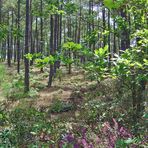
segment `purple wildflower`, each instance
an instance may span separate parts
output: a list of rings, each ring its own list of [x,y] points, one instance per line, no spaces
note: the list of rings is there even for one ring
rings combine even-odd
[[[68,141],[70,143],[74,141],[74,136],[70,133],[66,135],[64,139]]]
[[[59,142],[59,148],[62,148],[65,142],[62,140]]]
[[[86,139],[82,139],[81,142],[84,147],[84,148],[88,148],[88,145]]]
[[[119,131],[120,136],[123,138],[132,138],[132,137],[131,133],[127,131],[124,127],[121,127]]]
[[[86,128],[82,128],[81,132],[82,130],[82,138],[85,138],[86,136],[87,129]]]
[[[91,142],[89,145],[89,148],[93,148],[93,144]]]
[[[74,144],[74,148],[80,148],[80,145],[76,143]]]

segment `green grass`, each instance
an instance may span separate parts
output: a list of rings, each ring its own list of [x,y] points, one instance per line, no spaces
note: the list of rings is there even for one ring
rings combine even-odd
[[[1,64],[0,65],[0,87],[4,81],[6,72],[5,66]]]

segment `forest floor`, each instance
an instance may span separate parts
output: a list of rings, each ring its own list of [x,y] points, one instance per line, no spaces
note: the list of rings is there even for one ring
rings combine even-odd
[[[17,79],[22,79],[22,75],[21,73],[19,77],[17,74],[16,68],[14,65],[10,68],[6,68],[6,72],[5,77],[4,86],[0,88],[0,100],[7,110],[12,110],[18,107],[24,108],[30,106],[28,107],[33,107],[37,109],[37,110],[46,111],[53,106],[51,105],[54,104],[60,108],[55,108],[54,112],[53,110],[53,115],[59,115],[64,113],[62,112],[66,112],[71,115],[71,108],[67,109],[66,108],[62,111],[61,107],[62,108],[61,102],[65,104],[71,104],[77,108],[84,102],[91,97],[93,97],[93,99],[97,98],[97,100],[106,100],[111,101],[115,93],[116,85],[114,81],[109,79],[106,80],[102,83],[98,85],[95,81],[91,81],[86,78],[85,75],[84,71],[80,70],[79,71],[75,68],[72,69],[72,74],[67,74],[66,70],[63,66],[62,71],[62,73],[60,70],[60,76],[58,76],[54,78],[52,87],[48,88],[47,86],[48,82],[48,75],[49,69],[45,67],[44,73],[40,72],[40,69],[36,68],[31,68],[30,75],[30,79],[31,93],[33,93],[29,96],[25,97],[22,94],[22,98],[20,98],[20,92],[21,90],[23,94],[23,87],[18,85],[22,85],[22,83],[18,82]],[[13,90],[18,88],[14,88],[16,87],[21,87],[17,90],[19,91]],[[13,86],[9,86],[14,84],[12,83],[16,83],[13,89]],[[75,114],[76,109],[74,112],[72,110],[72,114]],[[7,87],[7,83],[9,83],[9,84]],[[12,96],[11,95],[15,94],[16,95]],[[6,88],[6,92],[4,92],[5,90]],[[65,113],[64,114],[65,117]]]
[[[53,85],[53,86],[49,88],[47,87],[48,81],[48,69],[46,69],[44,73],[40,72],[40,69],[35,68],[31,69],[30,79],[31,84],[31,88],[37,88],[38,92],[38,93],[35,99],[29,100],[32,97],[28,97],[23,100],[27,99],[31,102],[33,106],[38,108],[43,107],[50,106],[53,101],[54,97],[56,99],[60,99],[64,101],[66,101],[71,98],[72,93],[83,85],[86,86],[90,84],[94,82],[92,82],[84,81],[84,76],[80,73],[76,71],[69,75],[65,73],[64,75],[63,73],[61,80],[57,79],[59,78],[54,78]],[[12,84],[14,80],[18,78],[16,70],[14,66],[12,66],[10,70],[10,68],[6,68],[6,72],[3,84],[0,87],[0,102],[5,101],[7,100],[8,101],[12,99],[7,99],[4,92],[5,86],[7,82]],[[11,93],[11,89],[10,91],[9,89],[7,93]],[[15,97],[14,99],[15,101],[12,102],[16,102]],[[9,77],[10,75],[10,79]]]
[[[132,128],[133,124],[133,119],[129,115],[132,102],[129,98],[131,93],[130,90],[121,91],[121,86],[119,81],[115,79],[108,78],[99,83],[99,84],[95,81],[88,79],[88,75],[83,70],[79,68],[79,70],[75,67],[72,68],[72,73],[67,75],[67,69],[63,66],[59,71],[58,69],[57,74],[53,80],[53,84],[51,88],[47,88],[49,72],[49,68],[45,68],[44,72],[40,72],[40,69],[33,67],[30,68],[30,91],[28,94],[24,94],[24,71],[21,70],[20,74],[18,76],[16,69],[16,65],[14,65],[9,69],[4,63],[3,67],[4,69],[4,73],[0,73],[0,111],[4,111],[10,115],[10,121],[15,121],[17,126],[23,125],[29,122],[28,128],[34,124],[43,124],[44,122],[40,123],[36,123],[39,114],[45,113],[47,117],[43,117],[43,120],[47,121],[46,120],[57,123],[57,129],[56,134],[58,135],[63,129],[58,128],[58,124],[60,125],[64,124],[67,131],[72,128],[75,133],[75,126],[79,127],[83,126],[89,128],[88,132],[91,136],[87,138],[93,141],[96,136],[96,131],[94,127],[101,129],[104,123],[109,122],[113,123],[114,118],[121,122],[125,127]],[[107,136],[105,139],[104,136],[101,136],[103,145],[99,146],[96,145],[95,148],[106,148],[106,144]],[[26,133],[29,134],[29,129],[24,130],[23,132],[16,129],[17,132],[23,134],[24,137]],[[140,122],[142,122],[141,126],[145,128],[145,127],[143,118]],[[34,109],[33,118],[31,113]],[[0,127],[2,131],[5,126]],[[29,143],[31,139],[28,139],[27,144]],[[100,130],[98,135],[102,135]],[[21,110],[20,114],[17,110]],[[54,138],[54,130],[52,135]],[[38,133],[41,135],[43,133]],[[43,136],[39,136],[39,138]]]

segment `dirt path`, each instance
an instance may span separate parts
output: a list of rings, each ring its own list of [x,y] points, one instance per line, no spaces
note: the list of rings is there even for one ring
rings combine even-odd
[[[47,70],[43,73],[42,73],[39,71],[40,70],[35,68],[31,70],[31,74],[32,78],[35,83],[35,86],[32,82],[32,87],[35,89],[41,86],[44,86],[38,91],[38,95],[34,98],[24,98],[17,100],[7,100],[2,94],[2,89],[0,89],[0,102],[3,101],[6,103],[7,109],[10,110],[17,107],[21,107],[25,108],[29,106],[32,107],[34,107],[38,109],[44,108],[48,108],[53,104],[56,99],[66,102],[70,102],[75,101],[71,99],[76,99],[77,101],[76,103],[78,104],[81,100],[82,99],[81,96],[83,92],[79,91],[84,88],[85,88],[91,84],[93,82],[90,82],[84,79],[84,74],[79,71],[73,71],[73,73],[71,74],[64,73],[65,71],[63,70],[63,74],[62,79],[60,82],[58,78],[55,78],[53,81],[53,85],[50,89],[46,87],[48,82],[48,75]]]
[[[39,96],[34,103],[34,106],[38,108],[43,107],[47,107],[51,105],[54,99],[58,99],[63,101],[67,101],[70,97],[72,93],[72,90],[64,90],[55,86],[54,86],[50,88],[46,88],[42,90],[39,92]]]
[[[76,92],[80,92],[81,88],[84,88],[88,86],[91,82],[84,80],[84,76],[83,73],[75,71],[71,74],[70,75],[65,73],[63,76],[61,81],[59,81],[56,77],[53,82],[53,86],[50,88],[45,88],[40,90],[38,94],[38,96],[33,103],[33,106],[36,108],[45,108],[49,106],[57,99],[63,101],[68,101],[66,102],[72,101],[74,101],[70,99],[75,99],[79,101],[82,99],[81,96],[82,95],[77,95],[78,93]],[[48,78],[43,78],[45,79],[40,80],[40,83],[46,85],[48,81]]]

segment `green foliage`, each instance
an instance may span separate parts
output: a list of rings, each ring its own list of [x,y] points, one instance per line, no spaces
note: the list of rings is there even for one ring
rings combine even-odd
[[[46,113],[40,112],[38,111],[34,108],[27,107],[25,108],[17,108],[9,113],[7,113],[8,119],[7,117],[7,122],[9,122],[9,126],[7,127],[4,126],[0,131],[0,147],[21,147],[25,145],[25,146],[30,147],[34,146],[38,147],[43,146],[47,147],[52,146],[56,147],[58,143],[57,141],[60,139],[62,134],[66,132],[65,129],[65,124],[62,123],[57,120],[55,121],[49,121],[49,115]]]
[[[77,12],[78,8],[78,7],[75,3],[71,2],[67,2],[65,5],[65,12],[69,15],[75,13],[73,12]]]
[[[72,55],[71,57],[72,53],[79,53],[82,48],[82,46],[83,45],[72,42],[67,42],[63,44],[62,48],[63,48],[62,52],[60,56],[61,61],[65,64],[67,65],[71,64],[70,65],[76,61],[76,59],[73,59]]]
[[[68,55],[67,53],[65,57],[65,52],[77,52],[81,50],[82,48],[81,44],[79,44],[72,42],[66,42],[68,43],[64,43],[63,46],[63,51],[60,55],[59,53],[55,53],[54,55],[45,56],[41,53],[35,53],[33,54],[29,53],[26,55],[24,56],[31,61],[32,60],[36,61],[35,62],[35,65],[40,68],[42,68],[50,64],[54,65],[53,64],[57,61],[60,60],[67,65],[67,64],[71,64],[75,61],[71,58],[73,57],[69,57],[69,53]]]
[[[0,65],[0,87],[4,81],[5,75],[6,74],[5,67],[4,65]]]
[[[66,112],[67,111],[72,110],[74,106],[73,107],[72,103],[65,102],[58,99],[55,99],[53,102],[53,103],[50,108],[49,111],[49,112],[54,113]]]
[[[91,100],[87,102],[87,104],[86,102],[84,106],[82,106],[82,111],[83,109],[82,113],[82,117],[83,115],[85,119],[87,122],[95,122],[99,120],[100,122],[102,118],[101,117],[105,110],[104,111],[106,104],[106,103],[99,102],[98,100]]]
[[[61,61],[67,66],[69,64],[75,63],[74,62],[74,61],[70,56],[70,58],[65,56],[61,56]]]
[[[15,77],[16,78],[11,81],[13,82],[8,82],[4,84],[3,84],[2,88],[3,86],[4,94],[5,96],[10,99],[17,99],[25,96],[24,95],[24,94],[22,90],[23,90],[24,86],[23,79],[22,75],[18,76],[18,75]]]
[[[116,146],[114,147],[118,148],[123,147],[121,148],[126,148],[132,146],[132,144],[139,147],[147,147],[147,144],[145,142],[145,138],[144,137],[140,138],[141,137],[137,137],[133,138],[129,138],[125,140],[126,139],[118,139],[116,143]]]
[[[67,42],[63,44],[63,49],[66,50],[78,51],[82,48],[81,44],[79,44],[72,42]]]
[[[7,124],[7,118],[8,118],[5,112],[6,111],[0,110],[0,126],[3,126]]]
[[[35,42],[35,46],[37,46],[37,40],[43,42],[48,49],[49,27],[49,15],[53,15],[53,19],[58,14],[57,33],[60,33],[60,29],[64,29],[64,39],[66,38],[67,30],[71,33],[71,38],[67,38],[68,42],[64,43],[62,47],[61,54],[59,51],[53,55],[47,56],[41,53],[37,53],[33,54],[29,53],[25,56],[28,60],[33,61],[37,67],[42,68],[48,66],[49,64],[54,65],[58,61],[68,65],[70,70],[72,64],[76,61],[81,61],[80,63],[87,73],[88,77],[98,82],[101,87],[101,81],[111,76],[119,80],[120,80],[118,92],[118,96],[109,98],[106,97],[107,91],[106,89],[102,91],[100,87],[94,95],[92,93],[96,86],[91,88],[91,90],[88,94],[87,90],[81,90],[85,92],[84,104],[78,105],[81,118],[80,123],[73,123],[76,124],[87,124],[91,123],[93,128],[89,134],[95,139],[92,135],[96,129],[95,125],[101,122],[111,120],[115,117],[121,124],[127,124],[131,129],[131,131],[137,130],[136,133],[144,135],[146,127],[141,124],[141,122],[145,123],[148,115],[145,111],[143,117],[139,116],[139,121],[135,121],[134,114],[138,114],[133,106],[136,101],[136,107],[141,108],[137,102],[144,104],[143,93],[142,87],[147,84],[141,82],[148,82],[148,38],[148,30],[143,28],[147,27],[147,0],[109,0],[99,1],[99,10],[96,10],[96,5],[95,1],[89,3],[90,8],[82,0],[81,7],[74,1],[45,0],[42,5],[43,7],[43,12],[40,12],[40,2],[33,0],[31,9],[32,9],[33,18],[32,25],[32,32],[37,35],[43,33],[43,37],[33,38]],[[75,109],[72,103],[62,101],[58,99],[54,99],[53,103],[50,107],[48,113],[39,111],[25,104],[25,108],[21,108],[12,109],[8,115],[4,112],[0,110],[0,147],[4,148],[11,147],[59,147],[58,143],[64,136],[67,131],[75,133],[70,130],[65,128],[69,122],[66,124],[50,118],[50,114],[68,111]],[[33,78],[30,79],[31,88],[29,93],[24,94],[24,73],[15,76],[12,81],[7,80],[5,69],[5,67],[0,65],[0,85],[8,99],[15,100],[25,98],[32,98],[37,97],[39,87],[40,90],[46,86],[40,83],[39,77]],[[2,12],[2,16],[3,16],[8,15],[8,19],[3,19],[8,25],[4,24],[0,24],[0,41],[4,41],[1,45],[7,48],[8,47],[7,42],[8,33],[10,33],[10,38],[14,44],[17,37],[20,38],[20,43],[23,43],[22,34],[25,23],[24,18],[24,7],[25,1],[21,1],[21,13],[20,22],[21,30],[17,30],[17,26],[15,27],[11,24],[17,18],[15,9],[16,1],[9,0],[8,2],[3,1]],[[118,55],[114,55],[113,61],[109,61],[110,59],[108,50],[108,46],[97,49],[88,48],[99,43],[108,37],[108,34],[110,34],[110,38],[109,42],[111,43],[114,37],[115,42],[122,40],[122,36],[123,30],[129,30],[130,40],[135,39],[137,44]],[[138,144],[138,147],[147,147],[141,144],[143,137],[138,138],[124,139],[119,139],[116,143],[116,147],[123,148],[129,147],[133,144]],[[104,22],[102,22],[100,5],[102,7],[107,7],[108,17],[106,17]],[[77,38],[79,35],[79,28],[80,30],[80,39],[84,41],[83,45],[72,42],[72,38]],[[61,81],[63,74],[61,69],[57,69],[55,76]],[[41,18],[43,18],[43,32],[40,32],[40,30],[36,31],[41,23]],[[72,147],[73,145],[66,142],[62,147]],[[109,13],[114,18],[115,24],[111,21],[110,23]],[[69,20],[69,16],[71,21],[70,28],[66,26]],[[75,79],[75,88],[77,91],[79,88]],[[114,35],[110,32],[110,28],[114,28]],[[78,138],[80,142],[80,129],[78,129]],[[14,12],[14,16],[10,17],[7,13],[12,14],[12,10]],[[97,29],[97,24],[102,25],[100,30]],[[127,15],[125,17],[121,16],[121,11]],[[82,22],[83,18],[87,18],[87,22]],[[112,44],[110,44],[110,50],[114,50]],[[62,14],[66,14],[62,16],[62,22],[60,22],[61,17],[58,17]],[[136,97],[140,100],[132,100],[131,97],[136,98]],[[53,24],[56,28],[56,19]],[[50,74],[48,73],[43,77],[45,78]],[[85,36],[85,31],[90,30]],[[8,50],[7,49],[3,51],[7,54]],[[60,36],[63,42],[63,34]],[[60,28],[60,24],[62,27],[64,23],[64,28]],[[53,35],[56,37],[56,30]],[[43,49],[43,53],[48,52]],[[82,95],[77,95],[78,99]],[[2,53],[4,48],[0,49]],[[5,56],[3,53],[0,57]],[[91,13],[89,17],[87,13]],[[83,138],[83,142],[87,139]],[[89,95],[89,100],[86,99]],[[69,125],[71,130],[71,125]]]
[[[23,144],[32,142],[34,135],[33,133],[37,133],[39,131],[44,127],[46,122],[44,113],[41,113],[36,110],[37,109],[27,107],[27,108],[24,109],[18,108],[11,112],[10,116],[9,117],[9,121],[14,125],[15,125],[12,129],[13,135],[15,136],[12,142],[14,145],[19,144],[17,145],[21,145]],[[10,137],[11,141],[12,139],[14,137]],[[47,128],[49,127],[48,125]]]
[[[39,58],[35,59],[35,62],[36,66],[41,68],[47,66],[45,65],[52,64],[53,65],[55,61],[55,58],[51,55],[47,57],[44,57],[40,59]]]
[[[8,31],[8,26],[1,24],[0,25],[0,41],[6,39]]]
[[[49,64],[52,64],[53,65],[57,59],[57,57],[55,56],[50,55],[48,56],[44,56],[42,53],[38,52],[40,53],[35,53],[33,54],[29,53],[26,55],[25,56],[27,59],[31,61],[31,60],[35,60],[35,65],[40,68],[42,68]]]
[[[55,77],[61,82],[62,81],[63,73],[61,69],[57,69],[56,72],[56,73]]]
[[[59,10],[57,6],[53,4],[49,4],[51,5],[48,5],[46,9],[47,9],[46,12],[47,13],[48,12],[50,14],[63,14],[65,12],[63,10]]]
[[[110,9],[117,9],[123,6],[124,3],[125,5],[126,0],[104,0],[104,2],[105,6],[109,8]]]
[[[34,56],[33,54],[29,53],[24,56],[29,60],[32,60]]]
[[[10,78],[9,82],[4,81],[2,84],[3,92],[5,97],[6,95],[7,99],[13,100],[17,100],[29,97],[30,98],[35,98],[38,94],[38,89],[36,88],[32,88],[31,87],[30,92],[26,93],[24,93],[24,74],[22,71],[20,74],[16,75],[11,79]],[[35,83],[34,80],[31,79],[31,83]]]
[[[95,56],[96,56],[101,59],[105,59],[103,58],[107,57],[108,53],[107,50],[108,52],[108,48],[107,44],[104,48],[100,48],[95,50]]]
[[[128,146],[132,143],[133,143],[133,139],[124,140],[122,139],[118,139],[116,143],[116,148],[123,147],[121,148],[126,148]]]
[[[120,16],[115,16],[115,19],[117,23],[118,27],[116,30],[116,33],[120,34],[120,32],[126,28],[128,28],[128,22],[125,20],[126,19]]]
[[[88,33],[85,37],[84,40],[85,42],[91,44],[96,43],[97,40],[98,42],[98,34],[100,33],[99,30],[98,31],[97,29],[93,31]]]
[[[113,62],[115,66],[112,69],[113,75],[115,75],[131,81],[132,80],[134,75],[136,76],[135,80],[137,84],[138,83],[142,80],[148,80],[147,67],[147,61],[146,59],[148,58],[147,51],[147,45],[148,41],[146,37],[148,35],[147,30],[142,30],[137,32],[132,36],[135,36],[140,39],[137,44],[139,45],[137,46],[136,46],[123,52],[121,56],[117,56],[116,61]]]
[[[84,67],[86,71],[88,71],[91,78],[98,81],[99,82],[105,78],[106,78],[108,69],[107,67],[108,63],[107,59],[108,57],[108,46],[103,47],[105,48],[101,48],[97,49],[93,52],[92,53],[93,56],[91,60],[85,64],[85,67]]]
[[[13,147],[9,138],[13,135],[12,134],[10,130],[8,129],[6,129],[1,132],[0,130],[0,147],[3,147],[1,148],[6,147]]]
[[[22,38],[23,37],[23,33],[22,30],[18,30],[18,29],[14,27],[12,30],[12,34],[14,38],[15,37]]]

